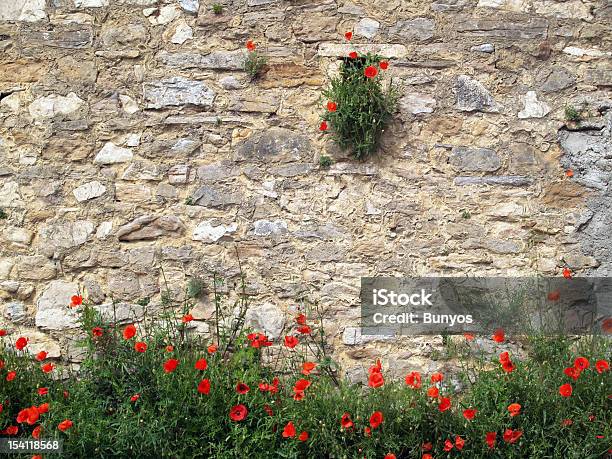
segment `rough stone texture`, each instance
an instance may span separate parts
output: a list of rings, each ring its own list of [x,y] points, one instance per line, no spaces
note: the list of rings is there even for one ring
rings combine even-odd
[[[611,126],[610,5],[604,0],[444,0],[382,3],[371,0],[328,2],[261,0],[224,3],[224,15],[213,16],[209,3],[195,0],[17,0],[0,2],[0,206],[7,219],[0,219],[0,328],[23,328],[57,356],[79,358],[73,347],[65,344],[76,332],[68,294],[82,292],[102,311],[109,314],[111,297],[118,299],[121,322],[135,321],[144,313],[135,301],[150,296],[152,308],[160,304],[165,275],[172,281],[171,290],[181,297],[187,279],[223,273],[229,286],[239,282],[237,250],[255,305],[248,322],[276,337],[303,297],[326,308],[333,352],[354,380],[362,379],[375,356],[391,362],[398,372],[413,366],[428,371],[435,365],[425,350],[440,346],[437,336],[394,341],[358,333],[359,277],[381,275],[558,275],[568,265],[578,274],[611,275]],[[354,161],[317,128],[324,105],[321,92],[338,70],[338,60],[354,50],[377,53],[389,59],[388,75],[401,85],[400,108],[382,138],[379,155],[362,162]],[[251,37],[268,60],[259,79],[251,81],[243,70],[244,42]],[[567,123],[563,112],[568,104],[584,111],[584,121]],[[329,169],[318,165],[323,154],[334,159]],[[346,29],[356,33],[349,43],[342,36]]]

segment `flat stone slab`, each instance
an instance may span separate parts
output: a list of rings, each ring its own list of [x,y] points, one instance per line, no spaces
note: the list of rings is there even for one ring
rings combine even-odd
[[[454,179],[454,184],[458,186],[475,185],[495,185],[513,187],[529,186],[533,181],[530,177],[524,176],[485,176],[481,177],[459,176]]]

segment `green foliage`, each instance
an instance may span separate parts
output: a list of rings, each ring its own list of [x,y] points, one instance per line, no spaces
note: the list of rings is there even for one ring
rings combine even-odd
[[[396,109],[399,95],[396,86],[391,81],[385,89],[382,82],[384,71],[377,67],[384,58],[369,53],[355,58],[345,58],[340,65],[339,76],[332,78],[329,88],[323,91],[323,98],[338,105],[335,110],[327,110],[323,116],[323,120],[329,123],[329,128],[334,139],[342,149],[350,149],[355,159],[364,159],[371,155],[377,150],[381,138]],[[366,69],[371,66],[379,70],[377,75],[369,79],[365,74]]]
[[[187,295],[191,298],[198,298],[204,293],[205,289],[205,285],[202,279],[198,277],[195,277],[190,279],[187,285]]]
[[[403,458],[421,458],[423,443],[432,442],[432,457],[460,457],[455,447],[450,454],[443,450],[445,440],[460,436],[466,441],[460,456],[468,458],[605,458],[612,430],[610,370],[599,373],[594,369],[596,359],[610,358],[610,341],[593,335],[576,341],[567,337],[539,335],[529,336],[525,346],[532,357],[521,361],[512,356],[516,368],[510,373],[503,372],[496,356],[504,347],[495,348],[492,356],[487,344],[446,336],[447,349],[462,366],[458,379],[449,374],[438,385],[441,396],[452,398],[452,409],[440,413],[437,399],[427,396],[430,375],[422,375],[422,387],[410,388],[402,380],[394,384],[383,361],[382,373],[387,380],[382,387],[372,388],[340,380],[329,354],[323,321],[325,314],[317,306],[304,310],[310,330],[299,330],[299,320],[288,321],[280,336],[297,336],[300,342],[294,349],[280,344],[257,346],[244,325],[249,302],[242,275],[236,295],[222,290],[224,283],[215,277],[210,288],[216,316],[213,340],[193,333],[181,317],[194,306],[190,302],[173,300],[155,317],[147,310],[134,338],[124,339],[124,325],[109,321],[87,302],[78,309],[84,336],[79,343],[85,355],[77,375],[67,365],[68,379],[61,379],[40,371],[40,365],[27,352],[14,350],[15,336],[9,333],[0,352],[0,404],[0,430],[12,425],[19,425],[18,438],[30,438],[34,425],[14,422],[21,409],[49,402],[50,408],[35,425],[42,425],[44,439],[63,438],[64,457],[81,458],[147,457],[172,458],[381,458],[390,451]],[[590,365],[575,382],[562,373],[580,355],[589,359]],[[229,414],[231,407],[244,403],[249,413],[242,422],[231,421]],[[367,436],[364,431],[373,412],[382,411],[385,420]],[[521,430],[523,436],[513,445],[502,440],[505,429]],[[295,383],[302,378],[310,382],[302,400],[295,400]],[[569,382],[573,385],[573,396],[566,398],[559,396],[559,385]],[[484,442],[486,432],[497,432],[496,446],[491,451]],[[296,437],[284,438],[282,433],[289,420],[295,424]],[[349,413],[355,427],[341,429],[340,420],[344,413]],[[302,365],[306,360],[318,364],[310,375],[302,375]],[[164,364],[169,358],[180,361],[174,372],[164,372]],[[519,416],[510,417],[507,405],[518,402],[522,407]],[[56,426],[65,419],[73,420],[74,427],[61,433]],[[465,419],[462,413],[467,407],[479,410],[472,422]],[[208,394],[200,393],[197,388],[204,378],[212,384]],[[277,391],[259,390],[259,383],[272,384],[278,377]],[[236,392],[238,381],[249,385],[246,395]],[[135,351],[135,341],[147,343],[146,352]],[[207,369],[196,369],[197,360],[207,359]],[[296,439],[301,432],[309,432],[307,442]],[[16,371],[16,379],[7,382],[8,371]],[[38,395],[40,386],[50,389],[47,395]],[[99,337],[91,332],[99,326]],[[207,347],[214,342],[216,351]]]
[[[333,163],[333,161],[331,157],[324,155],[323,155],[319,157],[319,163],[320,167],[325,168],[329,168]]]
[[[0,208],[0,219],[7,219],[8,217],[8,216],[4,209],[2,208]]]
[[[194,204],[194,200],[192,196],[187,196],[185,199],[185,205],[192,205]]]
[[[223,10],[223,6],[222,5],[218,3],[214,3],[212,6],[213,13],[217,15],[218,15],[222,14]]]
[[[267,58],[261,55],[256,51],[249,51],[244,61],[243,66],[244,70],[249,77],[252,81],[258,78],[262,72],[267,63]]]
[[[582,119],[582,115],[580,110],[579,110],[575,107],[571,105],[566,105],[564,110],[565,114],[565,119],[568,121],[576,122],[580,122]]]
[[[471,213],[467,210],[462,210],[461,215],[463,219],[470,219],[471,217]]]

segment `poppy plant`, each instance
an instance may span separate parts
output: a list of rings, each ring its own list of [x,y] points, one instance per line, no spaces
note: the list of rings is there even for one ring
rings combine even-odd
[[[95,337],[100,337],[103,335],[103,331],[102,328],[98,327],[94,327],[92,330],[92,335]]]
[[[133,338],[136,334],[136,328],[133,324],[129,324],[131,325],[126,326],[123,331],[123,336],[125,340],[128,340]]]
[[[284,438],[290,438],[295,437],[296,433],[296,430],[294,425],[292,421],[289,421],[285,426],[283,430],[282,435]]]
[[[10,371],[7,373],[6,380],[9,381],[9,382],[14,380],[16,376],[16,372],[14,371]]]
[[[511,403],[507,408],[508,412],[509,412],[511,417],[514,417],[520,414],[521,408],[522,408],[520,404],[516,403]]]
[[[22,350],[27,346],[28,342],[28,338],[24,337],[20,337],[16,340],[15,347],[15,348],[21,351]]]
[[[389,65],[389,62],[387,61],[381,61],[379,64],[380,69],[385,70],[387,70]]]
[[[199,382],[197,389],[199,393],[207,395],[211,392],[210,391],[211,385],[209,379],[204,379]]]
[[[418,371],[413,371],[405,377],[405,384],[414,389],[417,389],[421,387],[422,380],[421,379],[421,375]]]
[[[291,348],[291,349],[296,347],[299,343],[299,341],[296,337],[292,336],[285,336],[285,338],[284,342],[286,347]]]
[[[131,396],[130,401],[132,402],[136,402],[140,397],[140,393],[139,395],[138,393]]]
[[[179,361],[176,359],[168,359],[163,365],[163,369],[165,373],[172,373],[177,368]]]
[[[194,320],[194,318],[192,314],[187,314],[182,317],[182,322],[184,323],[188,323]]]
[[[47,413],[49,410],[49,403],[44,403],[40,405],[39,405],[37,409],[39,410],[37,411],[41,414]]]
[[[327,131],[328,129],[328,125],[326,121],[322,121],[319,127],[319,130],[322,131]]]
[[[327,110],[330,112],[334,112],[337,110],[337,106],[336,102],[330,101],[328,101],[327,104]],[[306,325],[304,324],[299,324],[302,325]]]
[[[463,417],[467,420],[473,420],[477,412],[477,410],[475,409],[465,409],[463,412]]]
[[[370,426],[374,429],[378,428],[382,423],[384,419],[382,412],[378,411],[375,411],[371,416],[369,420]]]
[[[354,425],[353,421],[352,421],[349,413],[346,412],[342,415],[341,420],[341,427],[345,429],[348,429],[354,426]]]
[[[503,434],[503,438],[505,442],[512,444],[514,443],[522,436],[523,432],[519,430],[506,429]]]
[[[371,79],[375,77],[378,73],[378,71],[376,67],[370,65],[364,69],[364,74],[366,77]]]
[[[460,451],[462,450],[465,444],[465,440],[461,437],[460,436],[456,436],[455,441],[455,447]]]
[[[301,313],[296,316],[296,323],[299,325],[305,325],[306,323],[307,318],[306,317],[303,313]],[[330,101],[329,103],[328,101],[328,107],[329,105]]]
[[[206,359],[202,358],[198,360],[197,360],[195,364],[195,368],[198,370],[202,371],[206,370],[208,365]]]
[[[570,269],[566,267],[565,267],[562,272],[563,277],[567,279],[571,279],[572,277],[572,273]]]
[[[316,364],[312,362],[304,362],[302,365],[302,374],[304,375],[308,375],[313,371],[316,366]]]
[[[67,419],[58,424],[58,429],[63,432],[65,432],[71,428],[72,428],[74,424],[73,423],[71,420]]]
[[[346,40],[349,41],[352,39],[353,35],[354,34],[350,31],[346,31],[344,35]]]
[[[48,394],[48,388],[44,387],[41,387],[37,389],[38,395],[43,396]]]
[[[374,388],[378,388],[384,385],[384,379],[381,373],[375,372],[374,372],[370,374],[368,382],[369,387]]]
[[[395,454],[393,453],[387,453],[384,458],[385,459],[397,459]]]
[[[32,436],[33,438],[38,440],[39,439],[41,434],[42,429],[43,428],[39,425],[35,427],[32,432]]]
[[[485,441],[490,449],[493,449],[495,445],[497,433],[495,432],[487,432],[485,437]]]
[[[608,371],[609,369],[609,363],[605,360],[598,360],[595,365],[596,371],[600,374],[601,374],[605,371]]]
[[[255,44],[252,40],[248,40],[246,43],[246,47],[248,51],[252,52],[256,49],[256,45]]]
[[[579,357],[575,359],[574,363],[574,367],[578,369],[583,370],[587,369],[589,366],[589,360],[584,357]]]
[[[46,359],[48,354],[46,351],[40,351],[40,352],[36,354],[35,359],[38,361],[42,361]]]
[[[143,342],[136,342],[134,346],[136,352],[143,353],[147,350],[147,344]]]
[[[308,440],[309,436],[308,432],[304,431],[302,432],[301,432],[298,438],[300,441],[304,442]]]
[[[32,407],[21,410],[18,414],[16,419],[17,423],[26,423],[30,425],[34,424],[39,420],[40,414],[36,406],[32,406]]]
[[[303,391],[307,389],[311,384],[311,382],[305,379],[301,379],[297,381],[296,382],[293,389],[295,393],[296,392]]]
[[[431,375],[431,382],[433,383],[442,382],[444,378],[443,374],[438,372]]]
[[[473,333],[465,332],[464,331],[463,335],[467,342],[468,341],[473,341],[475,337],[475,335]]]
[[[212,344],[208,346],[207,350],[208,354],[210,354],[211,355],[216,353],[218,349],[217,345],[213,344]]]
[[[454,445],[452,441],[448,439],[446,439],[444,443],[443,451],[447,452],[453,449],[455,445]]]
[[[236,387],[236,391],[237,393],[242,395],[246,394],[250,391],[250,387],[244,383],[240,382],[239,381]]]
[[[563,397],[569,397],[572,395],[573,389],[571,385],[572,384],[567,383],[562,385],[559,388],[559,394]]]
[[[353,51],[349,53],[349,58],[353,59],[357,59],[358,56],[357,52]]]
[[[567,169],[565,172],[566,177],[570,178],[574,176],[574,171],[571,169]]]
[[[229,416],[232,421],[238,422],[242,421],[246,418],[248,414],[248,410],[246,406],[242,404],[237,404],[239,405],[236,405],[231,408]]]
[[[564,374],[569,377],[573,379],[575,381],[577,381],[581,373],[581,369],[574,367],[568,367],[564,369]]]
[[[450,398],[446,397],[442,397],[438,406],[438,410],[441,412],[443,412],[449,410],[451,407],[451,402]]]
[[[17,435],[17,434],[19,430],[17,426],[8,426],[4,431],[7,435],[12,436]]]
[[[495,331],[492,337],[493,341],[497,343],[503,343],[505,340],[505,335],[504,330],[500,328]]]
[[[0,329],[0,337],[6,336],[8,332],[4,329]]]
[[[439,395],[439,390],[437,387],[433,386],[434,387],[430,387],[427,391],[427,396],[431,397],[432,398],[437,398]]]
[[[49,373],[54,370],[54,365],[50,363],[49,363],[42,365],[41,368],[44,373]]]
[[[75,295],[71,297],[71,301],[70,305],[71,307],[75,307],[81,305],[82,305],[83,299],[84,298],[80,295]]]

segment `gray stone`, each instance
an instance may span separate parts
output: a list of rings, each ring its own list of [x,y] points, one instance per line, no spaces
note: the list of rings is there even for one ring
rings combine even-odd
[[[118,324],[126,324],[141,320],[144,316],[144,307],[138,304],[126,302],[116,302],[114,303],[105,303],[95,307],[96,310],[100,313],[103,320],[111,323],[115,321]]]
[[[107,165],[126,162],[129,162],[133,157],[132,149],[120,147],[111,142],[107,142],[103,147],[98,153],[94,159],[94,164]]]
[[[541,118],[547,115],[550,111],[550,106],[544,102],[538,101],[536,91],[528,91],[524,98],[524,109],[518,113],[518,119],[537,118]]]
[[[131,222],[118,228],[116,235],[120,241],[130,241],[154,239],[164,236],[173,236],[180,235],[184,230],[184,225],[178,217],[173,215],[159,216],[145,215],[135,219]]]
[[[251,307],[248,309],[245,318],[245,322],[247,325],[255,330],[265,333],[270,338],[275,339],[280,337],[285,325],[285,317],[283,311],[278,307],[271,303],[264,303],[264,304]]]
[[[26,312],[24,303],[19,301],[13,301],[6,304],[5,317],[11,321],[17,323],[22,322],[26,316]]]
[[[21,207],[25,204],[21,197],[18,183],[13,181],[5,182],[0,190],[0,207],[5,208],[12,208]]]
[[[467,4],[469,0],[438,0],[431,3],[431,7],[432,11],[439,12],[454,12],[461,11]]]
[[[14,261],[8,258],[0,258],[0,280],[8,279],[13,268],[15,264]]]
[[[456,93],[456,109],[463,111],[499,112],[499,108],[489,92],[480,82],[465,75],[460,75],[457,79],[455,87]]]
[[[28,280],[48,280],[52,279],[56,276],[57,270],[55,264],[42,255],[36,255],[34,256],[28,256],[20,257],[15,267],[16,274],[19,279]]]
[[[475,185],[494,185],[514,187],[521,187],[529,185],[534,181],[530,178],[525,176],[490,176],[478,177],[462,176],[454,178],[454,184],[458,186]]]
[[[377,34],[380,27],[380,23],[374,19],[368,18],[363,18],[355,25],[354,29],[354,33],[357,35],[362,36],[369,39],[373,38]]]
[[[550,69],[547,69],[543,75],[540,75],[540,82],[541,80],[540,88],[542,91],[547,93],[552,92],[557,92],[571,87],[576,84],[576,79],[569,71],[562,67],[555,66]]]
[[[192,200],[195,205],[206,207],[223,207],[231,205],[240,204],[242,201],[242,196],[239,192],[234,192],[226,188],[216,187],[206,185],[197,189],[192,196]]]
[[[307,137],[297,132],[282,128],[271,128],[264,131],[256,133],[238,145],[235,150],[234,156],[234,160],[239,161],[254,161],[266,163],[272,159],[276,162],[282,162],[297,161],[303,158],[310,158],[312,153],[312,146]]]
[[[191,246],[172,247],[168,246],[162,247],[161,256],[162,260],[179,261],[186,263],[192,261],[194,257],[193,251]]]
[[[147,161],[138,160],[131,163],[129,167],[125,171],[121,177],[122,180],[133,181],[141,180],[148,181],[156,181],[161,179],[159,168],[155,163]]]
[[[98,8],[108,6],[110,0],[74,0],[74,6],[78,8]]]
[[[180,8],[176,5],[167,5],[160,8],[148,8],[143,10],[143,14],[148,18],[149,22],[153,25],[163,25],[168,24],[177,18],[180,17],[181,13]]]
[[[176,165],[170,168],[168,172],[168,180],[170,184],[183,184],[187,183],[188,179],[189,170],[189,166],[184,164],[179,164],[181,165]]]
[[[223,89],[230,90],[240,89],[244,87],[244,84],[239,81],[235,76],[231,75],[230,76],[226,76],[219,79],[219,84]]]
[[[278,109],[280,100],[275,93],[258,91],[257,93],[247,93],[249,94],[242,93],[233,97],[228,107],[229,110],[243,112],[270,113],[275,113]]]
[[[396,44],[341,44],[324,42],[319,45],[317,53],[320,57],[332,57],[334,58],[348,56],[350,52],[357,50],[359,52],[364,54],[369,52],[370,53],[378,55],[388,59],[394,59],[403,58],[408,55],[408,50],[404,45]]]
[[[165,65],[176,68],[185,69],[200,69],[223,70],[243,70],[244,54],[242,51],[217,51],[206,54],[190,53],[170,53],[166,51],[162,51],[157,54],[158,60]]]
[[[435,21],[428,18],[420,17],[409,20],[399,21],[392,27],[388,30],[390,35],[400,37],[406,40],[414,41],[413,40],[422,42],[430,39],[434,36],[435,26]]]
[[[13,245],[19,247],[27,247],[31,242],[35,233],[25,228],[19,227],[7,227],[4,233],[5,239]]]
[[[514,22],[509,20],[499,20],[495,18],[484,18],[464,17],[454,19],[453,23],[457,32],[464,32],[476,36],[498,37],[512,40],[529,39],[545,39],[547,35],[548,25],[548,20],[537,18]]]
[[[226,163],[215,163],[217,164],[212,164],[201,166],[197,169],[197,178],[201,181],[206,182],[223,180],[228,178],[237,176],[239,173],[239,169],[230,164]]]
[[[495,151],[491,149],[481,148],[455,147],[454,146],[449,157],[449,161],[455,170],[463,172],[468,171],[472,171],[491,172],[495,171],[501,167],[501,160]]]
[[[85,243],[93,233],[95,226],[93,222],[89,221],[74,221],[76,222],[53,223],[42,225],[39,231],[39,243],[40,251],[49,257],[58,257],[66,251],[79,246]]]
[[[59,27],[53,30],[32,30],[27,33],[24,40],[27,44],[36,46],[66,49],[83,49],[91,47],[93,40],[93,31],[91,25],[82,24],[66,24],[62,27]]]
[[[171,42],[175,44],[184,44],[188,40],[193,39],[193,29],[182,20],[176,27],[174,33],[170,39]]]
[[[74,112],[80,108],[85,102],[73,92],[70,92],[67,96],[63,96],[55,94],[39,98],[33,101],[29,106],[29,112],[32,117],[37,119],[51,118],[57,115],[67,115]]]
[[[14,0],[10,1],[0,1],[0,21],[19,21],[34,22],[46,19],[45,6],[45,0]]]
[[[306,254],[306,259],[311,262],[339,262],[345,259],[346,254],[346,250],[336,244],[332,243],[321,243],[309,250]]]
[[[435,110],[436,104],[436,99],[427,94],[417,93],[409,93],[400,99],[400,108],[404,111],[416,115],[426,113],[431,113]]]
[[[200,223],[195,227],[191,239],[209,243],[215,242],[228,234],[233,233],[237,230],[238,226],[235,222],[228,225],[216,224],[214,220],[207,220]]]
[[[69,328],[75,328],[79,326],[79,315],[76,309],[70,307],[71,297],[79,294],[78,284],[61,280],[55,280],[49,283],[49,284],[36,301],[37,309],[35,320],[36,327],[53,330],[61,330]]]
[[[612,86],[612,70],[608,68],[602,68],[587,69],[584,74],[584,81],[587,83],[595,86],[608,87]]]
[[[313,165],[308,163],[293,163],[284,165],[271,168],[270,171],[271,174],[280,176],[285,177],[294,177],[307,174],[313,170]]]
[[[374,164],[370,164],[349,162],[339,162],[333,164],[327,171],[327,175],[363,175],[370,176],[378,174],[378,168]]]
[[[106,187],[101,183],[97,181],[93,181],[84,184],[74,189],[73,193],[77,201],[80,202],[86,201],[101,196],[106,193]]]
[[[179,0],[180,5],[183,10],[190,13],[197,14],[199,9],[199,0]]]
[[[495,50],[494,44],[487,43],[485,44],[478,45],[470,47],[470,51],[488,53],[493,53]]]
[[[192,154],[201,146],[201,142],[194,138],[180,138],[178,139],[156,140],[149,144],[142,144],[143,153],[147,156],[164,157],[188,156]]]
[[[173,77],[157,81],[147,82],[143,83],[143,96],[149,102],[147,107],[157,109],[169,106],[194,105],[206,107],[211,107],[215,97],[215,93],[207,86],[202,82],[191,80],[181,77]]]
[[[269,221],[271,220],[258,220],[254,222],[254,227],[253,234],[257,236],[264,236],[262,237],[281,235],[287,233],[288,231],[287,223],[282,220]]]

